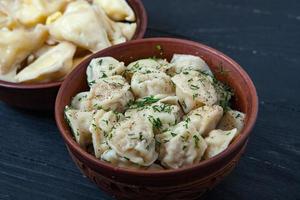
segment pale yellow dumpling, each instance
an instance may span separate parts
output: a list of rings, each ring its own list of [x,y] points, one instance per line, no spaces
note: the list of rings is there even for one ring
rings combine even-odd
[[[48,35],[46,28],[43,26],[38,26],[32,30],[18,29],[14,30],[0,29],[0,73],[3,75],[10,72],[16,68],[19,68],[20,63],[35,50],[42,46],[46,40]]]
[[[103,26],[98,19],[96,13],[92,7],[88,2],[81,0],[70,3],[62,16],[58,18],[55,22],[49,25],[49,31],[52,37],[57,40],[65,40],[73,43],[81,47],[89,50],[95,52],[105,48],[112,45],[109,41],[107,34]]]
[[[116,21],[134,21],[135,19],[135,15],[133,11],[130,7],[125,0],[94,0],[94,2],[98,2],[102,7],[108,16],[112,19]]]
[[[94,113],[92,112],[87,112],[75,110],[68,107],[66,107],[65,110],[65,117],[71,128],[74,136],[77,142],[81,147],[86,148],[87,146],[88,145],[92,143],[92,135],[90,131],[90,127],[93,117]]]
[[[47,16],[48,16],[55,12],[60,10],[67,4],[67,0],[54,0],[56,1],[50,0],[20,0],[16,1],[13,14],[17,20],[18,20],[23,24],[27,26],[33,26],[39,23],[43,23],[46,20]]]
[[[62,78],[66,75],[71,71],[73,65],[73,61],[72,61],[76,48],[73,44],[67,42],[63,42],[51,48],[39,57],[32,63],[17,74],[16,78],[17,82],[47,82],[57,80]]]

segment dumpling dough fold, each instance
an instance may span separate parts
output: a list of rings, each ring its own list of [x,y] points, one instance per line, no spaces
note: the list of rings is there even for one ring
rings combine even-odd
[[[71,71],[73,64],[73,57],[77,48],[73,44],[66,42],[62,42],[56,46],[52,47],[47,51],[39,57],[32,63],[19,72],[16,77],[17,82],[48,82],[61,79]]]
[[[154,134],[152,130],[152,124],[149,122],[142,119],[144,118],[135,117],[137,118],[132,118],[121,122],[119,126],[116,127],[111,133],[111,137],[109,137],[108,142],[112,149],[116,151],[119,155],[128,160],[139,165],[145,166],[149,166],[154,163],[157,158],[158,154],[155,150],[155,143]]]
[[[100,4],[108,16],[115,21],[135,21],[135,15],[133,11],[130,6],[129,6],[125,0],[94,0],[94,2]]]
[[[207,159],[213,157],[222,152],[227,148],[232,141],[238,134],[237,129],[235,128],[233,129],[228,131],[224,131],[219,129],[211,131],[205,139],[206,142],[208,146],[204,156],[206,160]]]
[[[200,134],[196,130],[194,126],[187,121],[182,121],[173,127],[169,130],[161,134],[156,135],[156,139],[159,143],[158,148],[159,146],[159,159],[162,165],[168,168],[177,169],[182,167],[191,165],[199,162],[201,159],[207,147],[206,143]]]
[[[21,62],[35,50],[41,47],[46,40],[48,35],[46,27],[41,25],[37,25],[34,30],[16,29],[12,31],[5,29],[0,29],[0,74],[4,75],[5,74],[12,71],[13,69],[18,68]]]
[[[89,50],[95,52],[105,48],[111,45],[108,39],[107,33],[103,27],[98,19],[96,12],[88,2],[81,0],[70,3],[63,15],[59,18],[53,23],[49,25],[49,30],[50,34],[54,39],[59,40],[64,40],[69,41],[81,47]]]

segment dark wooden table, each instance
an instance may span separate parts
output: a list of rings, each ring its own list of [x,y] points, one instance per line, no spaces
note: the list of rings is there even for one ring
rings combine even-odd
[[[206,199],[252,199],[272,199],[293,200],[300,199],[300,77],[300,0],[294,0],[150,0],[144,0],[149,18],[149,25],[146,36],[169,36],[189,39],[204,43],[222,51],[240,63],[251,76],[257,88],[260,101],[260,109],[257,122],[250,139],[246,152],[234,172],[223,182],[207,195]],[[75,166],[69,156],[55,124],[52,113],[34,113],[11,108],[0,102],[0,199],[8,200],[27,199],[69,199],[76,200],[111,199],[86,179]]]

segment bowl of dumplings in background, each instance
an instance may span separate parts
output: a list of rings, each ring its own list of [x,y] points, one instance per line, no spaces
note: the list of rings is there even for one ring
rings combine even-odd
[[[35,110],[53,110],[56,96],[59,88],[64,78],[83,60],[94,53],[114,45],[136,39],[143,38],[146,30],[147,22],[146,12],[140,0],[65,0],[50,1],[34,0],[30,1],[20,0],[13,1],[9,0],[2,0],[0,6],[0,99],[10,105],[26,109]]]
[[[56,122],[72,158],[83,173],[103,190],[117,198],[124,199],[138,199],[142,197],[146,199],[197,199],[220,182],[227,175],[233,170],[245,149],[251,131],[255,123],[258,110],[258,100],[255,87],[247,73],[234,61],[217,50],[195,42],[171,38],[151,38],[132,41],[108,48],[93,55],[82,62],[65,80],[60,89],[56,100],[55,111]]]

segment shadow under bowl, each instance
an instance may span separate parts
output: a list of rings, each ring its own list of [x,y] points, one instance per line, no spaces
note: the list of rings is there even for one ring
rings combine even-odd
[[[258,100],[255,87],[248,75],[237,63],[222,53],[205,45],[190,41],[171,38],[151,38],[133,41],[108,48],[93,55],[81,63],[66,79],[63,83],[57,96],[55,110],[56,123],[66,144],[71,157],[84,174],[95,183],[103,190],[116,197],[122,199],[196,199],[212,188],[223,179],[226,175],[230,173],[237,163],[246,146],[248,138],[256,120],[258,109]],[[191,166],[179,169],[173,170],[150,171],[129,169],[115,167],[94,157],[82,149],[73,138],[72,134],[67,122],[64,119],[64,109],[66,105],[69,105],[73,96],[80,92],[89,90],[86,79],[86,69],[90,61],[94,58],[106,56],[111,56],[127,64],[136,60],[155,56],[170,60],[174,53],[181,54],[189,54],[199,56],[204,59],[211,68],[217,78],[231,87],[236,92],[232,103],[234,108],[246,113],[245,125],[241,133],[227,149],[218,155],[212,158]],[[229,72],[227,73],[220,73],[220,66],[223,71]]]

